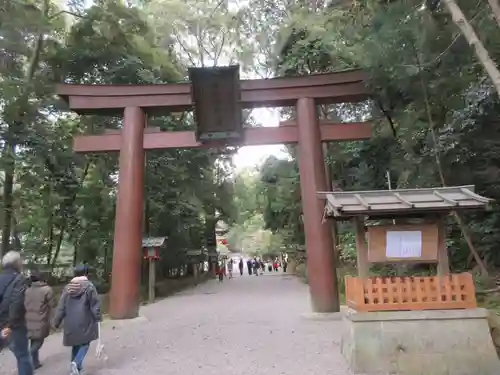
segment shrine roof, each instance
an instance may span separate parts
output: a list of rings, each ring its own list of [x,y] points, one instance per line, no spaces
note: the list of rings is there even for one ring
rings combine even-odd
[[[152,247],[160,247],[165,245],[168,237],[149,237],[147,238],[143,238],[142,241],[142,246],[143,248]]]
[[[396,216],[433,213],[445,213],[455,210],[485,209],[492,200],[474,193],[474,185],[464,186],[385,190],[361,191],[345,191],[319,192],[318,196],[326,200],[325,209],[326,217],[347,218],[357,216]]]

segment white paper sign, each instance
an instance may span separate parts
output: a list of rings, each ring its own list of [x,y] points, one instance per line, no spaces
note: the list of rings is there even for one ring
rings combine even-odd
[[[386,236],[386,258],[418,258],[422,256],[422,231],[387,231]]]

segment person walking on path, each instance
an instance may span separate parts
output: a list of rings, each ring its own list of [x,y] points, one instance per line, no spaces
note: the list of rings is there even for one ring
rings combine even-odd
[[[24,303],[26,311],[26,318],[28,334],[30,341],[30,351],[33,365],[36,370],[42,366],[39,359],[39,352],[45,340],[50,335],[51,321],[56,303],[53,290],[45,281],[40,272],[33,272],[30,277],[31,281],[31,286],[26,290]]]
[[[252,260],[250,259],[247,260],[247,264],[248,274],[251,275],[252,275],[252,269],[253,267]]]
[[[26,313],[24,303],[25,292],[27,288],[27,279],[21,274],[22,268],[22,260],[19,252],[10,251],[5,254],[2,259],[3,270],[0,276],[0,349],[7,345],[16,358],[18,371],[18,375],[33,375],[34,371],[29,349],[29,344],[25,316]]]
[[[243,274],[243,270],[244,266],[243,260],[244,259],[240,258],[238,266],[239,268],[240,276],[244,275]]]
[[[229,279],[232,279],[233,277],[233,269],[234,261],[232,258],[228,261],[227,265],[229,277]]]
[[[224,266],[222,262],[223,261],[219,261],[216,266],[216,273],[218,277],[219,282],[223,282],[224,276]]]
[[[99,333],[99,329],[98,325],[101,320],[101,309],[100,300],[96,289],[92,282],[88,281],[88,268],[85,266],[79,266],[75,268],[74,277],[71,281],[64,289],[58,304],[54,319],[54,326],[57,328],[63,324],[63,345],[71,348],[71,375],[79,375],[83,367],[83,362],[88,351],[91,342],[98,339]]]
[[[259,275],[259,271],[260,263],[257,259],[258,258],[254,257],[253,262],[253,274],[254,272],[255,276],[257,276]]]

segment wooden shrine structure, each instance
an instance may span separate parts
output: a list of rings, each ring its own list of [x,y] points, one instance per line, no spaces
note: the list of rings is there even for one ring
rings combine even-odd
[[[251,80],[239,80],[239,67],[196,68],[190,69],[190,83],[143,85],[99,85],[59,84],[56,91],[68,104],[70,109],[79,114],[123,116],[123,126],[120,131],[112,130],[103,134],[78,136],[74,140],[74,151],[82,153],[119,152],[119,178],[115,225],[112,279],[110,302],[110,316],[114,319],[135,318],[139,313],[140,252],[142,235],[144,154],[146,150],[157,149],[201,147],[216,148],[227,145],[298,144],[301,190],[308,261],[310,291],[313,309],[320,312],[339,311],[333,246],[330,227],[321,224],[324,204],[316,197],[316,192],[328,190],[321,142],[359,140],[370,138],[372,129],[369,123],[335,123],[319,120],[316,105],[364,101],[370,96],[365,85],[366,75],[363,71],[357,70],[307,76]],[[245,108],[286,106],[296,108],[296,120],[279,127],[243,128],[241,121],[241,110]],[[147,127],[147,116],[194,110],[197,126],[197,131],[162,132],[158,129]]]
[[[450,275],[449,258],[446,242],[446,228],[443,217],[453,210],[457,211],[485,209],[490,200],[474,193],[474,186],[386,190],[380,191],[338,192],[325,193],[327,213],[337,219],[348,218],[353,221],[356,231],[358,277],[346,276],[346,295],[348,306],[357,311],[384,311],[476,308],[475,289],[471,274],[467,273]],[[433,263],[437,265],[437,276],[413,277],[369,276],[370,264],[398,264],[412,264]],[[365,223],[366,218],[371,224]]]
[[[473,278],[470,273],[450,274],[444,217],[453,211],[484,210],[491,200],[474,193],[474,186],[451,187],[385,190],[381,191],[343,191],[318,193],[326,201],[325,212],[327,217],[352,221],[356,234],[357,261],[358,275],[345,277],[345,290],[348,309],[344,317],[346,328],[343,333],[341,349],[354,373],[370,374],[393,373],[404,375],[493,374],[498,373],[498,360],[489,333],[486,310],[477,308]],[[377,264],[437,264],[436,274],[429,276],[395,276],[370,274],[370,267]]]

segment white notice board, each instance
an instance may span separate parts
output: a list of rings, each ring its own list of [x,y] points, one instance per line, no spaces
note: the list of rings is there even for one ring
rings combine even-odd
[[[386,231],[386,258],[420,258],[422,255],[422,231]]]

